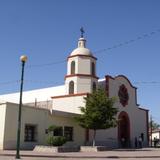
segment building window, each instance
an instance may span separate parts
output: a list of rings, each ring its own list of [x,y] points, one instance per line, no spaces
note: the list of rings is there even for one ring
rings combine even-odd
[[[53,136],[63,136],[63,128],[61,127],[56,127],[58,128],[54,129]]]
[[[96,91],[96,84],[97,83],[93,82],[93,86],[92,87],[93,91]]]
[[[67,141],[73,141],[73,127],[71,127],[65,126],[64,129],[64,136],[66,137]]]
[[[71,64],[71,74],[75,74],[75,61],[72,61]]]
[[[33,142],[37,141],[37,125],[27,124],[25,126],[25,134],[24,141],[29,142]]]
[[[94,77],[95,75],[95,64],[96,63],[92,62],[91,67],[91,73]]]
[[[69,94],[74,94],[74,82],[72,81],[70,82],[69,83]]]

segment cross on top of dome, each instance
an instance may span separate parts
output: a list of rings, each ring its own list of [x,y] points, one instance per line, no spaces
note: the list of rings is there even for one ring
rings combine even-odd
[[[82,39],[85,32],[83,28],[83,27],[80,28],[81,33],[81,37]]]

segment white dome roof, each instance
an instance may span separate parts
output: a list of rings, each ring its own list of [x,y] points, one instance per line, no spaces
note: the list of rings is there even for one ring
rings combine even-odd
[[[70,56],[79,55],[83,55],[92,56],[92,54],[90,50],[86,48],[86,41],[82,36],[80,39],[79,37],[78,44],[78,48],[74,49],[71,53]]]
[[[83,55],[92,56],[92,54],[90,50],[86,48],[79,47],[79,48],[74,49],[70,55],[70,56],[77,55]]]

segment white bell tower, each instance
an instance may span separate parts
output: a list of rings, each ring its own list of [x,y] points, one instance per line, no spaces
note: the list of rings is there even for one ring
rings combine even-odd
[[[81,36],[78,41],[78,47],[74,50],[72,52],[68,58],[67,65],[67,74],[65,77],[66,94],[73,94],[90,93],[95,89],[97,88],[98,78],[96,75],[96,62],[97,58],[93,56],[90,50],[86,48],[86,41],[84,37],[83,38],[83,34],[84,32],[82,27],[81,29]]]

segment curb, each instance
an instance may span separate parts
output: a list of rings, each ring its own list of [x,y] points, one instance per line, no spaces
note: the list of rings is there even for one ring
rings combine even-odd
[[[123,159],[128,158],[160,158],[160,156],[70,156],[56,155],[33,155],[25,154],[21,154],[21,157],[35,157],[50,158],[78,158],[76,159],[85,158],[83,159],[88,158],[94,158],[92,159],[97,158],[116,158],[114,159],[125,158]],[[13,156],[14,158],[15,154],[0,154],[0,156],[11,156],[9,157]]]

